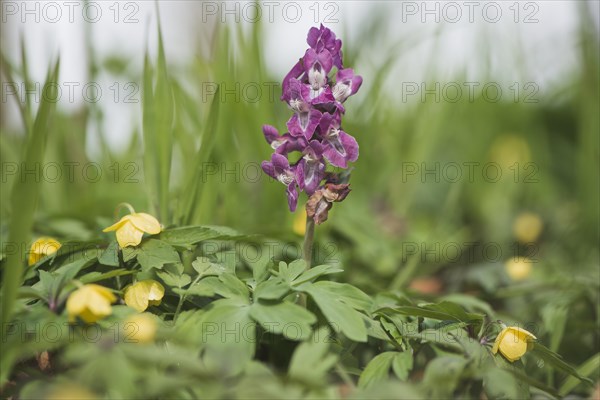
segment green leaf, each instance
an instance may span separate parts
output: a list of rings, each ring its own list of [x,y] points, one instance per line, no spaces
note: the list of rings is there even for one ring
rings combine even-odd
[[[453,398],[453,393],[459,382],[462,373],[468,360],[460,356],[450,355],[440,357],[436,358],[429,362],[425,370],[423,380],[423,384],[430,392],[431,397],[440,398]]]
[[[242,238],[245,237],[229,227],[211,226],[191,226],[189,227],[183,227],[164,230],[160,235],[160,240],[175,246],[191,249],[193,245],[206,240],[221,240]]]
[[[108,272],[102,273],[95,271],[84,275],[79,278],[80,281],[86,284],[100,281],[112,278],[118,276],[123,276],[133,274],[136,272],[123,269],[116,269]]]
[[[363,311],[368,311],[371,307],[372,303],[372,299],[366,294],[359,289],[349,284],[326,281],[320,281],[313,284],[313,287],[316,287],[323,291],[327,291],[337,297],[342,302],[350,306],[355,309]]]
[[[389,375],[389,371],[392,366],[392,364],[397,353],[395,352],[384,352],[376,356],[369,362],[360,376],[358,383],[358,387],[363,389],[371,387],[377,383],[388,379]]]
[[[285,282],[280,279],[276,278],[272,278],[270,279],[259,283],[256,287],[254,291],[254,299],[276,300],[281,298],[289,293],[290,289],[289,285]]]
[[[486,395],[490,400],[501,399],[523,399],[530,398],[530,393],[528,385],[518,381],[515,375],[508,371],[501,368],[488,368],[483,375],[483,387]]]
[[[212,297],[216,295],[214,285],[212,285],[209,279],[204,279],[190,286],[186,289],[181,289],[177,288],[172,290],[179,295],[184,295],[186,296],[193,295],[201,297]]]
[[[291,282],[292,285],[297,286],[303,283],[307,282],[312,281],[322,276],[327,275],[343,272],[343,270],[329,265],[320,265],[315,267],[314,267],[303,273],[298,277]]]
[[[219,264],[211,262],[209,258],[203,257],[199,257],[194,261],[192,263],[192,267],[197,271],[200,276],[217,276],[225,272],[226,272],[226,268]]]
[[[395,374],[400,380],[404,381],[408,379],[409,372],[413,369],[413,357],[412,353],[408,351],[403,352],[397,352],[393,360],[392,364],[393,370]]]
[[[148,239],[141,244],[136,250],[137,261],[139,262],[143,271],[147,271],[153,268],[160,269],[166,264],[175,263],[180,263],[181,261],[178,252],[170,245],[161,240],[153,239]]]
[[[225,291],[220,291],[216,289],[215,292],[223,296],[226,292],[229,296],[224,297],[238,297],[247,301],[249,297],[249,290],[246,284],[240,280],[233,274],[226,273],[219,276],[219,279],[223,284],[226,289]]]
[[[219,349],[235,349],[237,359],[236,362],[242,361],[242,363],[249,361],[254,355],[256,343],[256,324],[249,316],[250,307],[246,305],[242,305],[227,299],[214,301],[211,308],[203,315],[202,322],[202,342],[209,346]]]
[[[299,276],[306,270],[306,262],[303,260],[296,260],[288,264],[281,262],[279,264],[279,278],[280,278],[289,284]]]
[[[117,242],[113,240],[109,245],[101,254],[98,258],[99,263],[107,266],[118,267],[119,263],[118,253],[119,247]]]
[[[282,335],[291,340],[304,340],[310,337],[312,332],[311,325],[317,321],[316,316],[304,308],[290,302],[274,303],[259,301],[251,305],[250,312],[250,316],[255,320],[268,332]]]
[[[560,355],[552,351],[539,343],[534,343],[532,353],[536,355],[549,363],[557,369],[561,370],[575,377],[580,380],[590,384],[594,384],[592,380],[579,374],[579,372],[573,367],[565,362]]]
[[[600,353],[596,353],[596,354],[583,363],[580,367],[577,368],[577,373],[581,376],[588,377],[600,370]],[[571,392],[580,382],[575,376],[568,376],[560,387],[559,392],[560,396],[565,396]]]
[[[288,375],[290,379],[299,381],[311,386],[323,386],[327,382],[326,377],[327,373],[337,362],[338,356],[329,351],[329,333],[328,329],[322,328],[313,333],[311,339],[300,344],[295,350],[291,360]]]
[[[191,281],[190,275],[185,274],[177,275],[167,271],[157,271],[157,275],[167,286],[175,288],[182,288],[188,285]]]
[[[468,323],[483,321],[483,315],[478,313],[468,313],[458,305],[454,303],[446,301],[438,303],[434,303],[422,304],[418,306],[406,306],[390,307],[396,312],[403,315],[418,317],[429,318],[440,320],[451,320]]]
[[[303,291],[309,294],[315,302],[325,317],[329,322],[334,331],[343,333],[347,337],[352,340],[359,342],[367,342],[367,330],[360,313],[345,303],[341,301],[337,295],[313,284],[304,284],[297,289]]]

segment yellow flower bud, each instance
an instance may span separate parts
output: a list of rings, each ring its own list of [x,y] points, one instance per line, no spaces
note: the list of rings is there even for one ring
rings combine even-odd
[[[31,247],[29,254],[28,263],[30,266],[36,263],[46,256],[50,255],[56,252],[62,246],[56,239],[49,237],[41,237],[34,242]]]
[[[304,236],[305,235],[306,227],[306,218],[307,220],[306,210],[303,206],[299,211],[297,211],[293,221],[293,232],[298,235],[300,236]]]
[[[543,223],[539,216],[533,213],[526,212],[519,215],[515,220],[513,224],[513,233],[515,237],[519,242],[524,243],[530,243],[535,242],[538,238],[543,228]]]
[[[94,284],[88,284],[81,287],[70,294],[66,303],[66,307],[70,322],[74,322],[77,317],[81,318],[85,322],[91,324],[111,314],[112,312],[111,304],[117,300],[115,295],[107,288]]]
[[[510,278],[515,281],[519,281],[524,280],[530,276],[532,268],[532,261],[525,257],[515,257],[510,259],[505,262],[505,269]]]
[[[145,213],[133,213],[123,217],[116,223],[104,229],[103,232],[116,231],[117,242],[121,248],[132,246],[136,246],[140,244],[144,233],[153,234],[158,234],[161,230],[161,225],[155,217]]]
[[[505,327],[498,335],[492,349],[492,353],[495,354],[499,351],[508,361],[513,362],[519,360],[526,352],[531,342],[537,338],[534,335],[526,330],[518,327]]]
[[[154,340],[157,329],[157,323],[154,317],[146,312],[141,314],[136,314],[129,317],[124,321],[123,328],[124,341],[128,343],[139,343],[141,344],[154,342]]]
[[[151,305],[159,305],[164,295],[165,288],[158,282],[154,280],[145,280],[134,283],[125,288],[124,295],[125,303],[139,312],[143,312]]]

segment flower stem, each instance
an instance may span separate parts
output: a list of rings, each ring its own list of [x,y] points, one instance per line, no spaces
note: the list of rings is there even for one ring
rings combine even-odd
[[[306,222],[306,226],[303,245],[303,259],[305,262],[305,270],[307,271],[311,268],[312,258],[312,251],[314,239],[314,234],[315,226],[314,221],[311,217],[307,217]],[[299,293],[297,301],[300,306],[306,308],[307,304],[307,298],[306,293]]]
[[[303,258],[306,263],[306,270],[309,270],[311,268],[312,258],[312,251],[314,239],[314,234],[315,224],[313,219],[307,216],[306,224],[306,228],[304,237],[303,248]]]
[[[128,203],[124,202],[119,204],[118,204],[116,208],[115,209],[115,220],[118,220],[119,218],[119,213],[122,208],[127,208],[130,214],[134,214],[136,212],[135,211],[132,205]]]

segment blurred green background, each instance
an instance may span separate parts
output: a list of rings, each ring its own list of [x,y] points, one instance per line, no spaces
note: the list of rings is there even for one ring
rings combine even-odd
[[[501,101],[494,102],[479,89],[471,100],[465,93],[455,102],[453,92],[421,97],[421,91],[407,102],[392,96],[410,89],[396,65],[410,56],[415,37],[390,39],[385,32],[396,22],[386,16],[386,7],[376,8],[362,23],[336,32],[344,41],[345,64],[363,76],[366,85],[348,101],[343,130],[357,137],[361,154],[352,171],[352,193],[345,202],[335,205],[326,224],[317,228],[317,256],[321,261],[341,263],[346,273],[340,278],[373,293],[386,289],[413,291],[423,297],[462,293],[473,294],[493,304],[508,321],[534,322],[535,333],[577,366],[598,350],[600,264],[598,246],[599,196],[599,57],[597,27],[584,3],[577,9],[576,68],[539,92],[520,80],[518,96],[505,85]],[[75,111],[51,110],[48,123],[36,128],[34,100],[19,104],[24,129],[2,126],[0,152],[3,164],[1,200],[2,242],[8,241],[9,223],[26,226],[36,200],[32,236],[51,235],[66,241],[97,238],[120,202],[129,202],[138,210],[155,214],[163,224],[222,224],[281,243],[300,243],[302,238],[294,229],[295,215],[288,212],[283,186],[257,173],[260,162],[270,157],[271,150],[262,136],[261,126],[267,123],[283,129],[291,111],[276,98],[250,102],[219,94],[206,98],[208,82],[219,82],[223,88],[233,88],[238,82],[278,82],[282,79],[269,70],[264,51],[265,27],[259,23],[244,27],[234,24],[216,24],[207,54],[173,68],[159,46],[147,54],[143,69],[132,69],[130,60],[117,55],[105,58],[95,56],[91,40],[87,42],[89,81],[103,74],[139,83],[142,115],[128,145],[113,149],[105,132],[112,125],[97,104],[89,103]],[[27,181],[12,170],[38,151],[44,166],[38,188],[15,189]],[[28,82],[27,56],[14,60],[2,59],[3,82]],[[451,77],[437,75],[433,66],[424,84],[429,89],[452,82],[465,89],[467,68]],[[516,279],[504,266],[514,256],[531,258],[531,271]],[[491,66],[479,83],[500,81]],[[67,163],[78,163],[72,180],[67,178]],[[97,133],[93,155],[89,150],[90,130]],[[522,65],[505,65],[519,71],[533,55],[523,54]],[[53,162],[66,174],[54,182]],[[434,66],[444,65],[445,60],[434,56],[426,62]],[[444,29],[428,39],[435,44]],[[524,212],[528,217],[515,225]],[[374,47],[380,58],[372,58]]]

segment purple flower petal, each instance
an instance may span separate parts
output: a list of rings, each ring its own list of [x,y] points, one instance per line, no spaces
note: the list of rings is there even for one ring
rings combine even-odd
[[[323,153],[324,157],[333,165],[342,168],[347,168],[347,163],[356,161],[358,159],[359,151],[359,147],[355,138],[345,132],[340,130],[337,134],[330,135],[324,140],[328,145]]]
[[[304,62],[305,72],[307,74],[309,83],[314,91],[324,87],[327,83],[327,76],[332,69],[333,63],[332,57],[328,50],[323,50],[318,53],[312,49],[308,49],[303,59]]]
[[[291,212],[293,212],[296,210],[298,199],[298,192],[295,183],[291,183],[293,184],[288,185],[286,191],[286,193],[288,201],[288,206]]]
[[[271,144],[275,141],[279,139],[280,137],[278,130],[274,127],[270,125],[263,125],[262,129],[264,134],[265,138],[269,144]]]
[[[304,158],[298,163],[297,170],[297,176],[298,186],[309,195],[313,194],[319,186],[325,174],[325,165],[319,160],[308,160]]]
[[[285,77],[282,83],[282,93],[281,100],[289,102],[289,98],[285,96],[287,96],[288,89],[289,85],[292,80],[297,80],[301,76],[304,71],[303,63],[301,58]]]
[[[288,120],[287,125],[289,132],[292,136],[304,136],[307,141],[311,139],[321,119],[322,113],[315,109],[310,109],[310,112],[304,112],[296,113]]]
[[[312,27],[309,31],[307,38],[307,42],[312,49],[319,53],[324,50],[328,50],[332,57],[333,63],[338,69],[343,68],[342,63],[342,56],[341,49],[342,43],[331,30],[325,27],[321,23],[320,28]]]
[[[340,102],[344,102],[348,97],[356,93],[359,89],[362,84],[362,77],[354,74],[353,69],[343,69],[338,71],[336,75],[336,83],[332,90],[334,96],[336,100]]]
[[[306,140],[303,136],[295,137],[287,133],[285,135],[281,136],[280,145],[276,148],[276,152],[280,154],[285,155],[295,151],[302,151],[306,148],[307,144]]]

